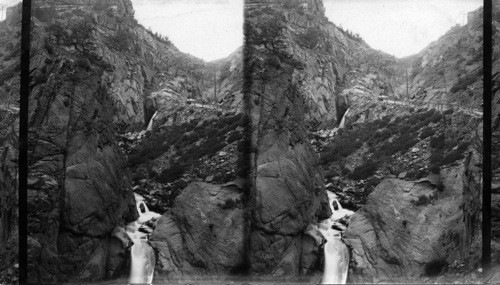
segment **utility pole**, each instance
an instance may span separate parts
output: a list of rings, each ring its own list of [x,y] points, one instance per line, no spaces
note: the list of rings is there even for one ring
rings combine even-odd
[[[405,68],[406,72],[406,97],[408,101],[409,99],[409,93],[408,78],[408,67],[406,64]]]
[[[447,87],[445,75],[445,69],[443,69],[442,74],[443,74],[443,78],[445,87],[445,97],[447,93]]]
[[[216,104],[217,98],[216,93],[217,95],[217,91],[216,88],[217,90],[216,74],[216,68],[214,65],[214,104]]]

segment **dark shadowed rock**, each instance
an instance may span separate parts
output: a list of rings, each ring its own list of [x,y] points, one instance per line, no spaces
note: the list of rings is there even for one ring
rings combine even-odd
[[[246,37],[245,56],[248,61],[248,107],[252,122],[252,149],[254,153],[252,183],[253,187],[250,202],[252,213],[250,244],[250,266],[253,272],[283,277],[295,277],[308,271],[314,263],[314,245],[319,251],[319,245],[302,240],[307,227],[329,216],[330,212],[317,157],[307,138],[307,124],[321,121],[333,122],[337,119],[339,104],[334,92],[337,81],[344,73],[331,54],[341,52],[332,35],[336,29],[327,30],[322,1],[305,1],[250,1],[246,10]],[[305,264],[301,264],[303,256]]]

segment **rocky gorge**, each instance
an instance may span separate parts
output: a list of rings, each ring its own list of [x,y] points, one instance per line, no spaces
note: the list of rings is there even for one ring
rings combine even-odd
[[[28,239],[29,279],[30,283],[90,283],[112,278],[120,282],[129,276],[133,244],[140,244],[129,235],[130,226],[151,210],[159,214],[140,222],[141,249],[154,257],[154,282],[207,282],[234,281],[319,283],[324,275],[326,241],[325,230],[338,229],[334,249],[342,253],[348,283],[397,281],[426,282],[480,281],[482,167],[481,54],[476,53],[481,37],[482,10],[471,12],[467,25],[456,27],[415,56],[399,59],[372,48],[360,38],[327,20],[322,0],[246,0],[245,5],[245,45],[226,57],[209,63],[180,51],[165,37],[143,27],[135,19],[131,0],[52,0],[33,2],[29,120]],[[16,271],[13,255],[16,211],[11,204],[15,198],[17,128],[4,127],[1,134],[0,184],[3,190],[0,237],[7,245],[7,270]],[[10,103],[1,106],[2,126],[15,125],[17,112],[18,64],[14,59],[17,54],[19,13],[14,13],[4,22],[0,41],[1,63],[0,97]],[[411,73],[411,87],[407,95],[404,71]]]

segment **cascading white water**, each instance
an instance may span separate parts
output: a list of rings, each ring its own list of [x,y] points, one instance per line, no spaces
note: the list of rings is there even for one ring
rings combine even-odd
[[[147,131],[151,131],[153,126],[153,122],[155,118],[157,115],[157,111],[156,111],[151,118],[149,123],[148,124],[146,131],[147,129]]]
[[[152,284],[155,264],[156,261],[154,252],[148,241],[148,234],[139,230],[142,227],[148,227],[143,224],[150,220],[158,218],[162,215],[150,211],[144,202],[144,198],[134,192],[137,210],[139,214],[138,220],[132,223],[127,226],[127,233],[134,243],[131,248],[131,267],[129,280],[129,284]]]
[[[323,274],[322,284],[346,284],[349,262],[349,253],[346,245],[341,240],[341,231],[333,228],[332,227],[339,224],[338,221],[343,218],[347,218],[353,215],[354,212],[343,208],[338,201],[337,197],[334,193],[327,191],[330,207],[332,211],[332,214],[329,219],[322,221],[319,228],[321,232],[327,241],[324,248],[325,257],[324,276]]]
[[[350,109],[348,108],[344,114],[342,118],[338,128],[340,128],[338,129],[344,128],[345,124],[345,120],[346,116],[348,113]]]

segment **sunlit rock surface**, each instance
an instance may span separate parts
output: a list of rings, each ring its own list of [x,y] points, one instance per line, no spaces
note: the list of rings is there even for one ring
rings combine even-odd
[[[477,239],[477,231],[464,229],[466,225],[476,227],[476,223],[464,222],[464,205],[470,205],[470,201],[464,199],[468,192],[474,192],[477,197],[479,189],[475,186],[469,189],[462,179],[464,168],[461,166],[448,168],[442,170],[444,189],[440,190],[430,183],[405,181],[393,178],[383,180],[368,197],[367,204],[352,217],[351,222],[344,236],[344,240],[352,252],[352,259],[350,280],[354,282],[376,282],[393,278],[408,278],[408,280],[417,280],[426,276],[435,276],[444,272],[448,265],[459,262],[466,262],[471,266],[477,266],[481,256],[474,253],[480,252],[480,243]]]
[[[158,260],[156,270],[159,280],[167,281],[187,279],[212,275],[225,275],[235,271],[243,265],[245,254],[244,250],[245,246],[246,225],[243,215],[243,194],[239,184],[230,182],[224,185],[217,185],[200,182],[195,182],[188,185],[176,199],[172,210],[166,213],[159,219],[155,230],[151,236],[151,243],[158,254]]]

